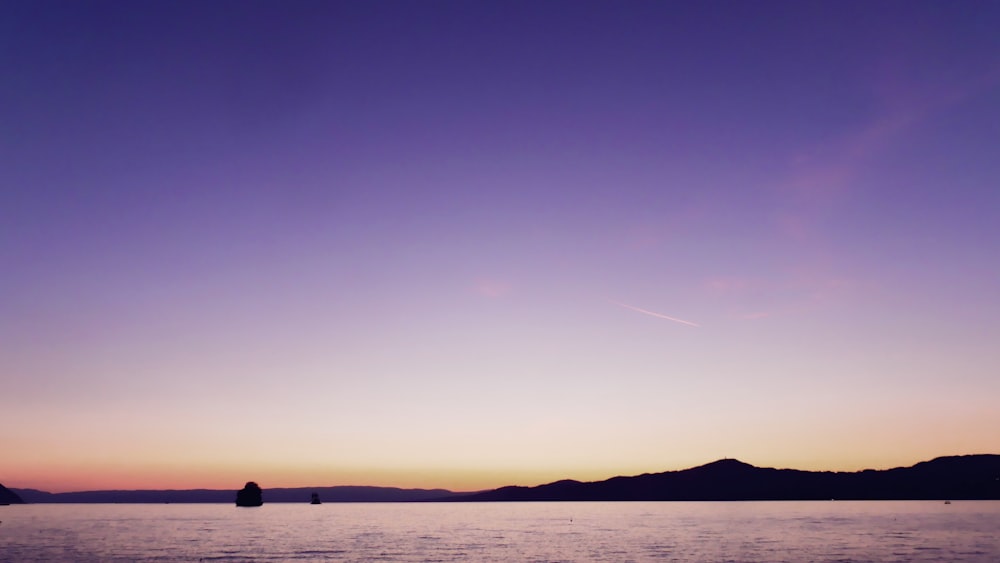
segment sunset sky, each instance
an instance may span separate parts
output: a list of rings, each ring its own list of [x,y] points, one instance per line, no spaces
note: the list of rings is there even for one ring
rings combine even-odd
[[[942,455],[1000,451],[1000,2],[437,1],[400,2],[106,1],[0,3],[0,484],[53,491],[122,488],[237,488],[250,479],[266,487],[349,484],[472,489],[680,469],[731,456],[759,466],[846,470],[907,465]]]

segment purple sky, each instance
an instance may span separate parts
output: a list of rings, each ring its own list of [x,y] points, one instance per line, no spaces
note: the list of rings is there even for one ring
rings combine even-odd
[[[998,451],[1000,424],[1000,108],[1000,4],[993,2],[42,2],[6,2],[0,9],[0,309],[0,483],[52,489],[185,486],[367,484],[472,488],[675,469],[729,456],[760,465],[839,469],[904,465],[939,455]]]

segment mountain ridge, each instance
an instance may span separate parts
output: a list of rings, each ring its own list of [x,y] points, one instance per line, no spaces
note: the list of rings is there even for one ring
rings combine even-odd
[[[445,489],[404,489],[393,487],[354,486],[264,488],[264,502],[308,502],[315,491],[324,502],[427,502],[560,501],[604,500],[608,501],[765,500],[874,500],[967,499],[1000,500],[1000,454],[971,454],[954,456],[941,456],[906,467],[853,471],[813,471],[759,467],[731,458],[725,458],[687,469],[618,477],[588,482],[566,479],[531,487],[512,485],[479,492],[455,492]],[[199,489],[175,490],[115,490],[50,493],[33,489],[9,489],[27,503],[232,503],[237,490]]]
[[[1000,499],[1000,454],[972,454],[960,456],[943,456],[909,466],[882,470],[868,469],[853,472],[811,471],[757,467],[735,459],[726,458],[687,469],[630,476],[617,476],[602,481],[582,482],[564,480],[532,487],[509,486],[455,498],[456,501],[619,501],[642,500],[682,501],[723,500],[849,500]]]
[[[51,493],[34,489],[12,489],[28,503],[233,503],[236,497],[237,489],[177,489],[80,491],[59,493]],[[413,502],[431,500],[445,500],[454,495],[463,494],[441,489],[406,489],[391,487],[353,486],[329,486],[325,487],[294,487],[264,488],[263,493],[264,503],[311,502],[312,493],[317,493],[323,502]]]
[[[24,504],[25,502],[15,491],[7,488],[0,484],[0,505],[20,504]]]

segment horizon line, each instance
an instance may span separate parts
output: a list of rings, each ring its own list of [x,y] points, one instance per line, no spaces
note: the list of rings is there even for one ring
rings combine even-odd
[[[632,477],[685,471],[702,467],[723,461],[736,461],[760,469],[790,470],[807,472],[860,473],[866,471],[888,471],[894,469],[912,467],[919,464],[944,458],[984,456],[1000,456],[1000,453],[972,453],[962,454],[941,455],[913,462],[909,465],[897,465],[879,468],[869,467],[853,470],[809,469],[798,469],[791,467],[769,467],[746,462],[734,457],[723,457],[697,465],[676,469],[628,474],[617,474],[597,480],[583,481],[568,477],[561,478],[532,485],[518,485],[510,484],[473,490],[457,490],[441,487],[404,487],[389,485],[358,485],[354,484],[338,485],[316,485],[260,487],[264,490],[324,488],[355,488],[394,489],[406,491],[444,491],[457,494],[474,494],[509,487],[517,487],[530,488],[562,481],[575,481],[583,483],[595,483],[621,477]],[[101,489],[90,489],[53,492],[29,486],[6,486],[0,480],[0,486],[10,490],[31,490],[53,495],[110,492],[162,492],[173,491],[180,492],[203,491],[239,491],[248,481],[244,481],[240,486],[232,488],[219,488],[197,487],[191,488]],[[259,485],[259,481],[251,480]]]

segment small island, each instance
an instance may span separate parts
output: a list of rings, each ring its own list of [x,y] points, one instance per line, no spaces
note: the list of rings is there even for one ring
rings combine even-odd
[[[257,507],[262,506],[263,502],[262,495],[262,490],[257,483],[251,481],[246,483],[243,489],[237,492],[236,501],[236,506],[241,507]]]

